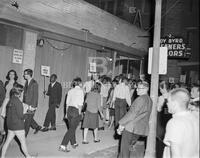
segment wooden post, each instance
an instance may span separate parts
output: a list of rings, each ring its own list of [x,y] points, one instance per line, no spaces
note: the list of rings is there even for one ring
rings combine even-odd
[[[144,158],[155,158],[156,156],[156,135],[157,117],[157,109],[158,91],[159,72],[159,60],[160,42],[160,37],[161,19],[161,4],[162,0],[156,0],[155,13],[154,32],[153,51],[153,55],[152,60],[153,58],[152,67],[151,82],[151,86],[150,95],[153,102],[153,105],[151,114],[149,122],[150,129],[147,141],[147,145]]]
[[[117,52],[115,51],[114,50],[113,59],[112,72],[112,79],[114,79],[115,75],[115,68],[116,60]]]

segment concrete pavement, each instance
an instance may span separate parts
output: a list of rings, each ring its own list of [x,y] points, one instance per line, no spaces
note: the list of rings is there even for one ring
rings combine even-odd
[[[34,136],[33,132],[35,131],[31,130],[30,131],[27,140],[27,144],[29,152],[32,155],[38,155],[38,158],[52,157],[53,158],[61,157],[76,158],[88,157],[88,155],[92,155],[92,154],[105,149],[115,147],[118,145],[118,140],[114,140],[113,137],[114,132],[113,129],[109,129],[101,130],[99,132],[99,139],[102,141],[99,143],[94,143],[93,140],[93,132],[91,131],[88,132],[88,138],[89,144],[82,144],[82,131],[79,126],[77,129],[77,134],[76,132],[77,139],[77,143],[80,145],[75,149],[73,149],[70,144],[69,146],[70,152],[66,153],[58,151],[58,148],[67,129],[65,125],[63,125],[65,124],[57,126],[57,131],[40,132]],[[8,149],[6,155],[6,157],[23,157],[22,153],[20,152],[19,145],[17,144],[15,140],[13,140]]]

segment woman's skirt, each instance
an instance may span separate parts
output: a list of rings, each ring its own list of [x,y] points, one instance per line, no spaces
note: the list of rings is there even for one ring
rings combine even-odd
[[[83,123],[82,127],[84,128],[95,129],[99,127],[99,124],[98,113],[92,113],[88,111],[86,111],[83,121]]]

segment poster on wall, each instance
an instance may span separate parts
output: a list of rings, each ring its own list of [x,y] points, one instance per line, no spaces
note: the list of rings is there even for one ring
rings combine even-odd
[[[23,50],[15,49],[13,51],[13,58],[12,62],[18,64],[22,64],[23,58]]]
[[[47,66],[41,65],[41,75],[44,76],[50,77],[50,66]]]
[[[92,64],[92,62],[88,65],[90,65],[90,72],[96,72],[96,63],[93,62]]]

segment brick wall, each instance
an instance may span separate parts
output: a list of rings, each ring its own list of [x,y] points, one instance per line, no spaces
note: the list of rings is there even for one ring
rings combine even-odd
[[[177,36],[179,36],[184,37],[182,36],[183,28],[182,22],[183,6],[183,1],[179,1],[176,4],[177,0],[168,0],[166,3],[166,5],[164,17],[162,23],[163,21],[164,25],[162,36],[167,36],[165,35],[171,34],[176,37]],[[161,79],[166,80],[168,80],[169,77],[173,77],[175,78],[175,82],[178,82],[181,74],[181,67],[179,66],[177,66],[178,61],[180,61],[181,60],[169,59],[168,60],[168,64],[167,75],[163,76],[161,76]]]

